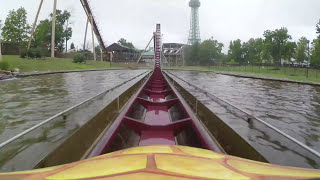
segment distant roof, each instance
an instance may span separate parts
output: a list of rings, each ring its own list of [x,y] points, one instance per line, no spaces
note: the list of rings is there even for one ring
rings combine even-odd
[[[132,52],[139,52],[138,50],[127,47],[117,43],[113,43],[113,44],[107,47],[107,51],[109,52],[113,51],[117,51]]]
[[[150,50],[148,51],[144,52],[143,51],[142,56],[154,56],[155,52],[154,54],[154,50]]]
[[[187,44],[175,43],[163,43],[163,48],[168,48],[172,47],[170,48],[176,47],[181,48],[181,47],[186,45]]]

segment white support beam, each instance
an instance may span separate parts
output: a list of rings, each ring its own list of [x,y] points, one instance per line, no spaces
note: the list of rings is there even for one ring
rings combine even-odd
[[[29,41],[29,43],[27,49],[29,50],[31,46],[32,39],[34,35],[38,19],[41,9],[43,2],[43,0],[41,0],[40,3],[37,13],[35,19],[33,26],[33,27]]]
[[[83,48],[83,52],[85,52],[86,46],[87,33],[89,21],[89,19],[87,19],[86,27],[85,32],[84,41]]]
[[[52,31],[51,46],[51,57],[54,58],[55,56],[55,33],[56,17],[56,12],[57,0],[54,0],[53,14],[52,21]]]
[[[152,37],[144,50],[145,53],[147,49],[154,38],[154,36],[152,36]],[[142,57],[142,54],[141,54],[137,62],[137,65],[139,63]]]
[[[96,57],[95,46],[94,37],[95,39],[94,35],[95,35],[94,31],[93,18],[91,14],[90,19],[91,23],[92,35],[92,41],[93,51],[94,59],[92,60],[96,61]]]

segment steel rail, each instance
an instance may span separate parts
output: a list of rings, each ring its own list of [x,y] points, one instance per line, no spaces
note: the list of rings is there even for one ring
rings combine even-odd
[[[232,107],[242,112],[255,119],[261,123],[272,129],[281,135],[290,140],[296,144],[300,146],[316,156],[320,158],[320,153],[317,151],[308,146],[294,138],[282,131],[272,125],[257,117],[250,115],[251,114],[244,110],[243,110],[232,104],[210,93],[205,90],[194,85],[177,76],[172,73],[168,71],[165,71],[168,73],[191,86],[200,91],[206,94],[208,94],[223,102]]]
[[[98,40],[101,47],[106,54],[107,52],[107,51],[106,47],[99,30],[94,17],[93,18],[93,14],[90,6],[87,0],[80,0],[81,3],[87,15],[87,18],[90,19],[92,17],[93,24],[90,24],[93,26],[95,34]]]
[[[0,149],[4,147],[12,142],[25,135],[31,132],[41,126],[53,120],[58,117],[63,115],[68,112],[94,99],[111,91],[118,88],[123,85],[147,73],[149,71],[147,71],[126,81],[112,88],[100,93],[99,94],[92,97],[71,107],[51,117],[36,125],[15,136],[4,142],[0,144]]]

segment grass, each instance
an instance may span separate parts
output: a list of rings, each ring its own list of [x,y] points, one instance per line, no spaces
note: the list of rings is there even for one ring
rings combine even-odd
[[[54,58],[46,58],[42,60],[27,59],[23,59],[18,56],[5,55],[7,56],[3,56],[3,60],[8,62],[10,66],[10,69],[16,68],[20,69],[21,72],[33,72],[37,71],[39,72],[56,71],[77,70],[101,69],[112,68],[137,68],[133,66],[135,65],[121,64],[115,64],[114,62],[110,68],[110,62],[105,62],[88,60],[87,59],[86,64],[80,64],[74,63],[73,64],[72,59]]]
[[[245,74],[254,75],[262,77],[278,78],[292,80],[296,81],[311,82],[320,82],[320,70],[313,69],[309,69],[308,75],[308,79],[306,75],[307,73],[307,69],[305,68],[280,67],[274,67],[252,66],[217,66],[207,67],[191,66],[187,66],[185,67],[168,67],[167,69],[193,70],[204,71],[210,71],[231,72]]]

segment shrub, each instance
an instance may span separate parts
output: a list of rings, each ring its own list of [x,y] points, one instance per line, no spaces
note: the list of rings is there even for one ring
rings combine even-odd
[[[41,58],[42,57],[42,53],[41,49],[33,49],[33,54],[35,58]]]
[[[22,50],[20,53],[20,57],[23,58],[25,58],[27,55],[27,51],[26,50]]]
[[[29,49],[27,52],[27,56],[30,58],[34,58],[35,57],[33,49]]]
[[[9,70],[10,65],[9,64],[7,61],[1,61],[0,64],[0,68],[1,70],[5,70],[5,71]]]
[[[76,63],[85,63],[85,57],[81,55],[75,55],[73,59],[73,62]]]
[[[236,65],[240,63],[237,63],[234,59],[230,59],[232,60],[227,63],[229,65]]]

